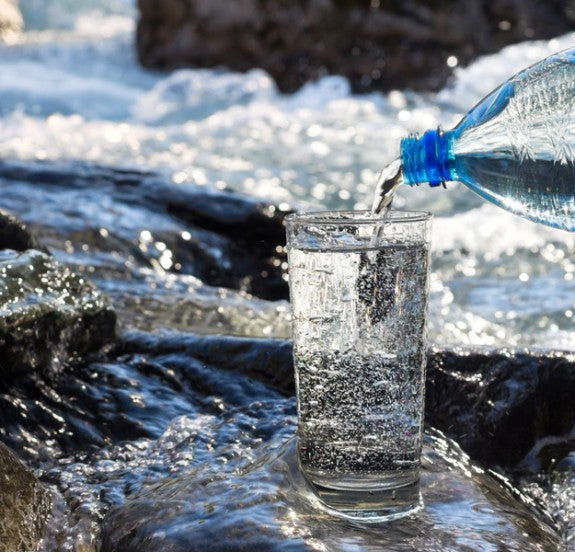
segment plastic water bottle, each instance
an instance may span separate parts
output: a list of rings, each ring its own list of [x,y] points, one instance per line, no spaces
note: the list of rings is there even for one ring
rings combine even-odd
[[[491,93],[466,115],[456,128],[450,131],[430,130],[421,135],[411,135],[401,141],[401,162],[395,161],[381,175],[372,210],[380,212],[390,203],[395,188],[402,182],[412,186],[426,181],[431,186],[437,186],[448,181],[459,181],[486,199],[509,211],[537,222],[575,232],[575,48],[554,55],[520,72]]]

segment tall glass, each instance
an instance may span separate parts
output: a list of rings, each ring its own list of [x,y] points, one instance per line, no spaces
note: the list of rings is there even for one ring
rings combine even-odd
[[[420,508],[419,477],[422,440],[426,352],[426,332],[431,214],[391,211],[385,220],[373,217],[369,212],[332,212],[298,213],[287,216],[289,278],[293,323],[294,357],[298,405],[298,455],[303,472],[321,500],[338,513],[347,517],[380,520],[398,518]]]

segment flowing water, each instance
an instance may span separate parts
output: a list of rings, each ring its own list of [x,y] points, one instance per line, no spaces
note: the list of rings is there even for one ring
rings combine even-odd
[[[379,170],[398,156],[401,137],[439,125],[450,129],[472,105],[520,68],[572,44],[573,36],[512,46],[456,71],[455,83],[438,94],[417,94],[407,91],[353,96],[345,79],[328,76],[290,96],[278,94],[270,77],[258,69],[241,75],[220,69],[187,69],[161,74],[142,70],[136,63],[133,47],[134,6],[127,0],[40,3],[30,0],[21,1],[29,29],[0,47],[0,154],[1,158],[42,159],[81,159],[117,166],[159,169],[169,175],[176,185],[188,182],[219,188],[229,187],[255,196],[268,198],[280,205],[307,208],[370,208]],[[483,201],[461,185],[450,185],[449,190],[399,186],[393,208],[431,211],[435,214],[430,336],[433,342],[444,344],[518,345],[575,348],[575,335],[571,330],[574,313],[575,265],[572,261],[575,244],[574,236],[525,221]]]
[[[183,190],[192,184],[220,190],[228,188],[275,202],[282,211],[290,207],[368,209],[379,169],[397,157],[400,137],[436,126],[452,127],[471,106],[517,70],[573,43],[574,35],[511,47],[457,71],[454,84],[437,94],[416,94],[407,90],[355,97],[342,77],[325,77],[289,97],[278,94],[270,77],[258,69],[241,75],[221,69],[186,69],[164,74],[140,69],[133,50],[135,11],[132,0],[20,1],[28,28],[0,46],[0,158],[25,160],[82,160],[125,169],[158,170]],[[12,444],[55,492],[55,516],[47,539],[59,550],[95,550],[102,516],[139,490],[169,475],[184,474],[172,484],[176,489],[190,489],[185,473],[211,462],[210,482],[221,466],[246,469],[256,483],[278,472],[292,478],[293,455],[281,448],[294,433],[294,401],[246,377],[209,370],[180,345],[169,348],[171,336],[159,334],[164,353],[137,350],[91,365],[66,390],[84,390],[87,395],[75,400],[46,382],[38,382],[44,404],[26,403],[26,396],[2,395],[4,413],[20,412],[22,420],[40,410],[45,427],[18,427]],[[482,201],[464,187],[454,186],[450,190],[398,187],[393,207],[434,212],[429,339],[439,345],[533,346],[574,350],[575,238],[570,234],[530,223]],[[219,331],[241,335],[286,337],[289,331],[288,302],[259,300],[239,291],[207,286],[200,278],[170,271],[178,239],[191,240],[185,226],[117,201],[99,189],[39,191],[33,203],[34,183],[15,182],[4,189],[0,203],[34,224],[60,261],[85,270],[113,298],[123,328]],[[284,520],[277,530],[312,549],[360,550],[375,546],[392,548],[399,541],[423,550],[433,537],[432,550],[472,550],[487,528],[492,542],[484,549],[497,550],[513,537],[518,550],[552,550],[556,537],[541,529],[521,507],[510,522],[497,517],[511,514],[513,500],[442,438],[428,439],[431,444],[424,457],[430,496],[421,530],[403,524],[388,532],[356,533],[314,518],[313,507],[301,505],[305,492],[288,496],[265,520]],[[525,491],[552,495],[549,508],[567,538],[573,538],[571,471],[567,468],[550,483],[525,482]],[[189,497],[169,509],[171,513],[196,500],[208,512],[218,507],[205,495]],[[92,408],[101,408],[109,435],[89,423]],[[62,417],[61,407],[82,409],[82,416]],[[66,448],[72,435],[87,448],[79,451]],[[233,469],[227,476],[236,488],[243,482]],[[222,256],[216,241],[206,246],[210,255]],[[463,489],[462,480],[473,482],[473,492]],[[256,485],[250,500],[265,493]],[[272,463],[262,460],[266,454],[280,458]],[[199,527],[195,517],[183,527]],[[65,232],[50,231],[61,223]]]

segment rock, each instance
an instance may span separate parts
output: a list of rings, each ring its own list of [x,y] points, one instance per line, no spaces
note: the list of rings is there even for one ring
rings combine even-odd
[[[163,333],[159,335],[140,332],[130,332],[123,335],[115,351],[116,355],[133,354],[144,354],[158,359],[168,359],[177,355],[192,362],[199,361],[205,365],[231,372],[236,372],[275,388],[290,396],[294,390],[294,385],[291,342],[279,339],[245,338],[230,336],[194,336],[189,334]]]
[[[10,249],[0,250],[0,371],[4,377],[12,374],[57,367],[69,359],[95,350],[112,341],[115,336],[115,314],[107,300],[90,282],[61,265],[47,254],[33,249],[17,252]],[[26,239],[18,234],[15,247],[27,245]]]
[[[427,376],[426,421],[450,435],[476,460],[486,465],[512,470],[535,472],[549,470],[573,449],[572,429],[575,425],[575,412],[572,399],[575,394],[575,357],[573,353],[548,351],[539,353],[504,351],[483,352],[466,350],[435,351],[429,356]]]
[[[535,473],[547,470],[572,450],[571,430],[575,425],[575,412],[570,397],[575,396],[575,355],[567,352],[484,351],[460,349],[454,351],[432,350],[428,356],[426,394],[426,422],[454,438],[472,458],[486,466]],[[241,373],[291,395],[294,391],[291,345],[289,341],[274,339],[251,339],[223,336],[194,336],[187,334],[165,334],[157,335],[133,332],[124,336],[115,354],[136,353],[145,354],[161,362],[176,355],[194,362],[198,360],[210,366]]]
[[[37,453],[42,441],[51,435],[61,448],[62,454],[69,454],[81,442],[83,447],[97,447],[133,436],[157,437],[173,417],[193,411],[195,402],[182,401],[182,389],[200,389],[202,394],[221,396],[227,404],[247,404],[253,391],[239,383],[245,376],[288,395],[294,392],[291,342],[279,339],[243,338],[228,336],[200,336],[191,334],[128,332],[123,335],[105,362],[71,366],[62,374],[38,375],[23,381],[23,387],[11,386],[9,396],[0,396],[0,436],[21,454],[20,448],[23,438],[18,431],[24,429],[28,438],[36,432],[40,441],[32,449]],[[472,458],[486,466],[532,473],[548,470],[572,451],[571,429],[575,424],[575,413],[570,398],[575,394],[575,359],[571,353],[481,352],[468,350],[448,351],[434,350],[429,354],[427,372],[426,421],[458,441]],[[129,401],[121,390],[129,390],[131,396],[149,396],[143,403]],[[51,415],[33,406],[36,399],[50,404]],[[146,390],[157,388],[163,400],[155,399],[155,393]],[[50,399],[52,392],[61,398],[56,404]]]
[[[474,0],[466,2],[464,10],[456,0],[430,3],[424,0],[391,0],[385,1],[349,0],[237,0],[232,4],[224,0],[172,0],[160,3],[150,0],[139,0],[140,17],[137,33],[137,47],[140,60],[145,67],[164,69],[193,65],[205,67],[224,66],[241,72],[258,66],[269,72],[283,92],[293,92],[306,82],[328,73],[348,76],[355,91],[402,89],[439,90],[453,72],[446,59],[455,56],[449,63],[463,65],[480,55],[498,51],[505,45],[529,39],[550,38],[573,30],[575,21],[575,13],[569,0],[557,0],[545,3],[534,0]]]
[[[207,466],[152,485],[109,514],[104,522],[102,534],[102,552],[129,552],[151,547],[166,552],[244,550],[350,550],[384,550],[405,551],[502,549],[519,552],[559,550],[561,546],[560,539],[523,506],[500,484],[471,463],[455,444],[435,433],[428,437],[424,453],[421,486],[425,508],[418,514],[380,526],[354,525],[331,516],[321,508],[298,468],[293,439],[278,453],[266,454],[260,451],[255,460],[240,470]]]
[[[43,535],[45,524],[51,509],[51,500],[49,495],[36,478],[1,441],[0,443],[0,552],[24,552],[37,550],[39,542]]]
[[[312,538],[326,538],[327,549],[341,549],[342,528],[320,519],[295,497],[285,497],[285,468],[291,461],[261,456],[278,448],[295,430],[295,400],[286,396],[294,392],[290,341],[185,334],[128,332],[105,359],[73,364],[57,374],[29,373],[12,382],[0,384],[0,438],[35,466],[53,465],[43,478],[57,487],[89,525],[143,489],[143,494],[112,515],[106,529],[109,549],[130,550],[144,539],[164,532],[163,551],[189,546],[189,532],[202,544],[210,538],[240,550],[240,534],[255,547],[257,535],[270,550],[281,541],[278,527],[291,528],[286,534],[302,534],[302,542],[284,542],[287,548],[306,549]],[[423,551],[427,543],[448,550],[480,549],[480,544],[462,544],[465,535],[474,534],[474,543],[511,541],[510,550],[537,550],[520,536],[522,525],[532,541],[542,543],[539,550],[551,550],[556,535],[545,530],[545,524],[562,534],[574,525],[575,514],[568,471],[573,441],[567,428],[572,421],[572,359],[570,355],[464,351],[432,351],[428,365],[427,421],[455,435],[481,464],[502,474],[530,472],[522,493],[508,483],[498,483],[463,456],[456,446],[429,432],[425,476],[430,507],[423,518],[424,538],[417,540],[414,526],[398,525],[394,539],[406,534]],[[385,536],[368,532],[356,538],[384,549]],[[203,493],[213,492],[213,515],[200,516],[198,508],[206,502]],[[277,512],[289,507],[298,514],[293,527]],[[541,469],[550,470],[561,465],[567,477],[552,479]],[[254,511],[240,513],[240,504],[254,498]],[[256,497],[241,495],[251,480]],[[461,533],[446,545],[450,527]],[[219,527],[228,540],[212,536]],[[157,489],[146,487],[169,476]],[[503,487],[508,486],[515,495],[513,501]],[[184,533],[175,535],[180,521]],[[250,525],[246,520],[264,520]]]
[[[56,373],[29,372],[15,381],[0,382],[0,437],[29,462],[72,456],[80,451],[96,451],[102,447],[126,440],[159,437],[173,419],[184,415],[221,414],[248,405],[259,397],[274,400],[283,395],[264,384],[270,384],[289,394],[293,381],[291,358],[291,343],[283,340],[237,338],[226,336],[198,336],[187,334],[152,334],[132,332],[122,337],[107,359],[71,364],[63,371]]]
[[[5,376],[32,370],[40,370],[57,367],[69,359],[98,349],[115,338],[115,315],[107,299],[89,282],[58,263],[20,220],[5,210],[0,209],[0,373]]]
[[[571,431],[575,424],[575,412],[570,397],[575,396],[575,355],[567,352],[487,351],[461,349],[452,351],[432,350],[428,357],[426,393],[426,419],[428,424],[441,430],[457,441],[473,459],[487,466],[535,473],[547,470],[572,449]],[[223,336],[194,336],[187,334],[167,334],[157,335],[133,332],[126,334],[116,350],[116,354],[141,353],[161,360],[176,355],[227,370],[241,373],[290,394],[294,391],[291,345],[289,341],[274,339],[251,339]]]
[[[10,34],[21,31],[23,27],[23,19],[18,6],[18,0],[0,0],[0,40]]]
[[[29,231],[23,223],[10,213],[4,210],[0,209],[0,250],[9,249],[20,252],[23,252],[29,249],[41,250],[47,253],[47,251]]]
[[[159,271],[193,275],[209,285],[242,290],[266,299],[282,299],[288,296],[284,262],[286,256],[282,249],[285,244],[284,212],[267,202],[227,191],[218,192],[192,184],[176,184],[157,174],[108,168],[78,163],[60,164],[54,163],[0,162],[0,189],[10,190],[10,194],[1,194],[0,205],[18,215],[42,240],[55,255],[85,257],[84,265],[114,265],[113,260],[119,259],[114,278],[134,279],[135,266]],[[122,222],[109,230],[110,222],[120,217]],[[32,194],[39,199],[32,204],[28,199]],[[95,262],[99,255],[105,262]]]

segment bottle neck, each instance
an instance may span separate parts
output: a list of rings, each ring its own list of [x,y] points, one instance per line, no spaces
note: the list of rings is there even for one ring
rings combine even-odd
[[[450,131],[445,132],[439,129],[426,131],[422,136],[413,134],[401,140],[401,159],[403,168],[404,182],[409,185],[415,185],[426,182],[431,186],[437,186],[455,178],[450,167],[450,145],[452,136]]]

